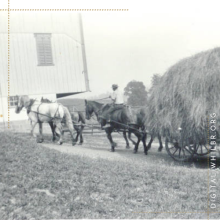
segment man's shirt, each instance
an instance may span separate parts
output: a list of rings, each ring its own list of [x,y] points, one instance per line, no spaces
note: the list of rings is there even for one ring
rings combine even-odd
[[[115,92],[114,90],[111,96],[112,99],[115,99],[115,104],[124,104],[124,95],[120,90],[116,89]]]

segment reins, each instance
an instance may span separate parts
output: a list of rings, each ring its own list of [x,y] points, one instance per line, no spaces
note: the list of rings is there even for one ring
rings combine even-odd
[[[147,132],[141,131],[138,129],[132,127],[126,124],[121,123],[114,120],[110,120],[110,124],[112,122],[114,123],[125,127],[125,129],[132,130],[134,130],[140,133],[144,134]],[[97,112],[98,117],[100,117],[101,113],[100,115],[101,109],[98,109],[98,111],[93,111],[93,112],[90,116],[90,120]],[[134,106],[134,108],[141,108],[144,106]],[[126,108],[130,106],[127,106],[125,105]],[[105,97],[104,99],[106,99]]]
[[[54,117],[52,117],[50,116],[39,112],[39,110],[40,106],[44,103],[40,103],[36,111],[31,110],[31,107],[33,104],[36,100],[33,101],[32,105],[28,106],[27,110],[29,110],[29,113],[32,112],[36,114],[37,114],[38,123],[40,122],[39,115],[41,115],[47,117],[51,119],[51,121],[55,119],[60,119],[62,120],[63,118],[56,116],[57,113],[59,109],[60,103],[56,103],[58,104],[58,107],[55,114],[54,113]],[[126,128],[123,129],[122,127],[122,130],[128,129],[129,130],[133,130],[143,134],[147,133],[145,132],[140,130],[132,127],[126,124],[118,122],[114,120],[110,120],[110,123],[114,123],[122,126]],[[79,123],[81,124],[74,124],[77,123],[73,120],[71,120],[73,124],[73,125],[77,126],[81,125],[82,126],[92,127],[94,126],[89,124],[85,124]],[[94,111],[92,115],[89,117],[94,119],[94,116],[97,114],[99,118],[101,110],[102,109],[98,109],[98,111]],[[144,106],[129,106],[132,108],[142,108],[146,106]],[[102,100],[110,98],[108,97],[100,99],[93,100],[95,101],[98,100]],[[119,132],[120,128],[119,130],[116,129],[117,132]],[[79,112],[81,111],[77,111],[75,112]],[[47,104],[49,104],[48,102]]]
[[[128,130],[130,129],[135,130],[140,133],[144,133],[143,134],[147,132],[139,131],[138,129],[131,127],[128,125],[118,122],[114,120],[110,120],[110,124],[112,122],[117,124],[125,126]]]

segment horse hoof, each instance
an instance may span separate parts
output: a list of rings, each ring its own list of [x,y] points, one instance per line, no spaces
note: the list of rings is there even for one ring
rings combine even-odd
[[[149,152],[145,152],[145,155],[149,154],[147,153]]]
[[[137,152],[137,150],[134,150],[133,153],[136,154]]]
[[[41,143],[45,140],[43,139],[37,139],[36,143],[37,141],[37,143]]]
[[[64,143],[61,141],[59,141],[58,144],[61,145]]]
[[[76,142],[72,142],[72,146],[75,146],[76,144]]]
[[[130,146],[128,145],[127,144],[126,149],[130,149]]]
[[[159,147],[158,152],[161,152],[162,150],[162,148],[160,148]]]
[[[80,142],[79,145],[82,145],[83,143],[84,142]]]
[[[111,149],[110,152],[115,152],[115,150]]]

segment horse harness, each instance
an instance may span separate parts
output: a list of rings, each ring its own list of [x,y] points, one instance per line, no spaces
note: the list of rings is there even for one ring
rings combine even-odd
[[[40,104],[37,108],[37,112],[31,110],[32,105],[33,105],[36,100],[35,98],[35,100],[31,100],[30,104],[27,106],[27,113],[28,115],[31,111],[32,112],[37,114],[37,120],[39,124],[41,122],[39,118],[39,115],[42,115],[50,118],[52,119],[48,122],[50,122],[57,118],[61,118],[60,117],[56,117],[56,115],[58,112],[60,104],[58,104],[58,107],[54,115],[54,117],[51,117],[47,115],[40,113],[39,114],[39,110],[40,106],[44,103],[40,103]]]
[[[26,110],[27,108],[27,113],[28,115],[31,111],[31,108],[34,103],[36,100],[37,99],[33,100],[35,99],[30,99],[30,103],[27,107]]]

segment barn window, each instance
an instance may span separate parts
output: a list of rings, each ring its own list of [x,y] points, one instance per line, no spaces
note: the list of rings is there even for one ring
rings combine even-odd
[[[15,107],[18,103],[18,96],[11,96],[10,95],[9,100],[10,107]]]
[[[37,52],[38,62],[38,66],[49,66],[54,65],[53,62],[52,52],[51,43],[51,34],[41,33],[36,33],[35,36],[36,40]]]

